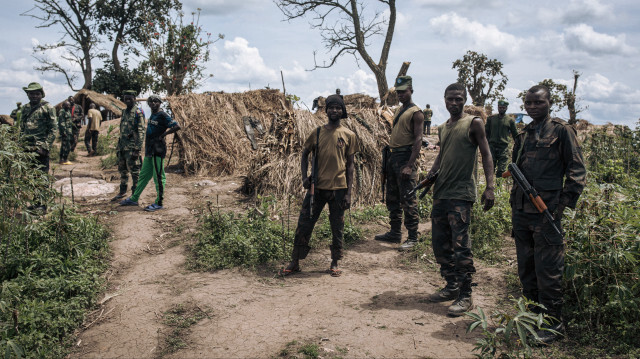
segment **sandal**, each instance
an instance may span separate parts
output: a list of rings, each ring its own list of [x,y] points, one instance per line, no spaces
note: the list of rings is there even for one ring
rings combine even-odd
[[[340,269],[336,268],[331,268],[327,270],[327,274],[328,273],[333,277],[340,277],[342,273],[342,271]]]
[[[280,270],[279,274],[284,277],[284,276],[288,276],[293,274],[301,272],[300,268],[298,267],[291,269],[284,268]]]

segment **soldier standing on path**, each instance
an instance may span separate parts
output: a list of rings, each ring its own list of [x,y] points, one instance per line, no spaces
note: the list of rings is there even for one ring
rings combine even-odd
[[[71,106],[68,101],[64,101],[61,109],[58,115],[58,124],[59,134],[61,141],[59,157],[59,163],[63,165],[69,165],[74,164],[67,159],[71,150],[71,146],[73,138],[73,124],[71,118],[70,108]]]
[[[295,235],[292,259],[288,266],[281,271],[281,275],[289,275],[300,271],[299,260],[305,259],[310,249],[309,242],[314,227],[325,205],[329,205],[329,217],[332,233],[332,243],[330,247],[332,261],[328,271],[333,277],[341,276],[341,271],[338,267],[338,262],[343,256],[344,211],[350,208],[354,168],[354,156],[358,149],[357,139],[354,133],[340,124],[340,120],[347,117],[346,107],[341,95],[335,94],[327,97],[325,109],[328,117],[328,123],[314,130],[305,141],[301,162],[302,183],[304,188],[311,189],[304,198]],[[311,152],[315,153],[311,176],[307,177],[308,169],[308,156]],[[311,188],[312,182],[316,189]]]
[[[100,125],[102,121],[102,116],[100,112],[96,109],[96,105],[94,103],[90,103],[90,108],[87,115],[89,122],[85,130],[85,135],[84,142],[88,152],[88,156],[93,156],[96,154],[99,135]]]
[[[390,232],[374,236],[375,240],[400,244],[402,236],[401,232],[403,213],[404,211],[404,224],[408,231],[408,239],[400,246],[399,250],[408,250],[417,244],[419,216],[418,214],[416,193],[406,199],[405,194],[416,186],[417,176],[415,163],[419,155],[422,142],[422,134],[424,116],[419,107],[412,102],[412,78],[408,76],[401,76],[396,79],[395,88],[402,106],[396,109],[389,144],[383,151],[389,151],[386,165],[387,171],[386,206],[389,211],[390,223]]]
[[[538,191],[540,196],[554,216],[556,226],[560,228],[565,207],[575,208],[578,199],[586,183],[586,171],[580,147],[577,140],[575,129],[565,121],[550,117],[549,111],[552,104],[549,89],[544,86],[538,85],[530,88],[526,94],[524,102],[525,109],[533,121],[518,134],[515,140],[512,157],[513,162],[517,164],[528,181]],[[555,231],[543,215],[530,203],[522,189],[514,184],[511,193],[512,221],[517,253],[518,271],[524,297],[544,305],[546,313],[556,318],[546,327],[562,333],[564,327],[562,321],[563,291],[562,278],[564,266],[565,242],[563,236]],[[549,344],[558,338],[558,334],[542,329],[538,333],[541,343]]]
[[[433,113],[431,109],[429,104],[427,104],[425,109],[423,110],[424,120],[424,128],[423,133],[427,134],[425,135],[430,135],[430,130],[432,117]]]
[[[498,114],[490,116],[487,120],[485,127],[486,136],[487,136],[495,170],[496,176],[501,179],[502,173],[506,171],[508,156],[509,135],[515,139],[517,132],[515,121],[511,116],[506,114],[506,111],[509,104],[506,100],[498,100]]]
[[[135,191],[137,186],[141,165],[141,159],[140,155],[145,135],[145,115],[136,103],[137,92],[130,90],[124,92],[123,102],[128,106],[122,113],[120,125],[120,137],[116,148],[118,160],[118,168],[121,178],[119,193],[111,201],[120,200],[126,196],[128,181],[128,174],[131,173],[132,183],[132,195]]]
[[[68,101],[70,102],[71,108],[70,110],[73,127],[72,131],[73,135],[71,149],[72,153],[75,150],[79,137],[79,132],[82,127],[82,123],[84,116],[83,109],[79,104],[75,104],[73,96],[69,96]]]
[[[21,113],[21,107],[22,103],[21,102],[17,102],[16,104],[16,108],[11,112],[10,116],[13,120],[15,125],[19,121]]]
[[[447,86],[444,97],[446,107],[451,117],[438,127],[440,150],[430,171],[429,176],[440,170],[434,186],[432,217],[432,244],[435,257],[440,266],[440,272],[447,283],[443,289],[429,296],[431,302],[455,301],[448,309],[448,314],[452,316],[461,316],[473,307],[472,295],[472,276],[475,272],[471,247],[471,240],[468,233],[471,216],[471,208],[476,199],[477,151],[480,150],[487,186],[481,198],[486,212],[494,205],[494,171],[488,143],[486,138],[482,119],[462,112],[468,95],[465,86],[457,83]]]

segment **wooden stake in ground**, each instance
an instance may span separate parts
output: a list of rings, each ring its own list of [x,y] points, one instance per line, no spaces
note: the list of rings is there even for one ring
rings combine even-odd
[[[72,169],[68,172],[70,172],[70,182],[71,190],[72,200],[72,204],[76,205],[75,204],[74,194],[73,183],[73,174],[72,176],[73,169]]]

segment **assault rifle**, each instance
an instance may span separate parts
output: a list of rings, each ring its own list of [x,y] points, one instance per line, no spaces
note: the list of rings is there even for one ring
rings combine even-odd
[[[527,196],[529,200],[539,212],[544,214],[550,224],[557,233],[562,236],[562,233],[556,225],[555,226],[554,219],[546,205],[534,187],[530,185],[526,178],[519,168],[515,163],[508,164],[508,170],[502,174],[502,178],[512,177],[517,186],[521,188]]]
[[[385,203],[386,182],[387,178],[387,163],[389,151],[389,146],[385,146],[383,149],[382,156],[382,165],[381,170],[382,168],[381,180],[382,198],[381,203]]]
[[[408,198],[418,191],[424,188],[424,191],[420,194],[419,199],[423,198],[430,189],[431,187],[435,182],[439,174],[439,170],[429,175],[414,188],[408,192],[406,193],[405,198],[409,199]]]

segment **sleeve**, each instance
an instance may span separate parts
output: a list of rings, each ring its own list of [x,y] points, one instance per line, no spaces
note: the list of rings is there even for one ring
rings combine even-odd
[[[135,132],[135,139],[134,146],[139,152],[142,148],[145,136],[145,118],[143,114],[140,110],[137,110],[135,116],[135,121],[134,125],[137,126],[133,129]]]
[[[516,138],[518,133],[517,130],[516,126],[515,121],[512,117],[510,120],[510,130],[512,137],[513,138],[515,139]]]
[[[573,128],[567,125],[562,128],[563,133],[561,145],[561,154],[563,158],[563,162],[565,167],[565,180],[563,189],[560,198],[560,203],[571,208],[575,208],[578,199],[586,184],[586,170],[583,157]]]
[[[64,123],[62,120],[64,117],[64,110],[62,110],[59,115],[58,118],[58,128],[59,136],[61,137],[65,132]]]
[[[517,160],[518,152],[521,146],[522,136],[520,136],[516,135],[516,136],[514,139],[514,143],[512,151],[512,158],[511,162],[513,163],[517,163]]]
[[[169,128],[175,127],[175,126],[179,124],[168,114],[165,111],[164,115],[166,123],[166,127]]]
[[[317,129],[314,129],[310,135],[307,138],[303,146],[303,149],[308,151],[311,152],[313,151],[315,144],[316,137],[316,133]]]
[[[359,144],[357,136],[353,132],[350,137],[349,144],[349,146],[347,150],[347,155],[349,156],[353,155],[358,152],[359,152]]]
[[[490,137],[490,129],[491,117],[488,117],[485,126],[485,134],[488,140]]]
[[[57,119],[55,110],[52,106],[48,106],[47,112],[48,110],[47,132],[47,136],[46,149],[49,150],[54,142],[56,137]]]

